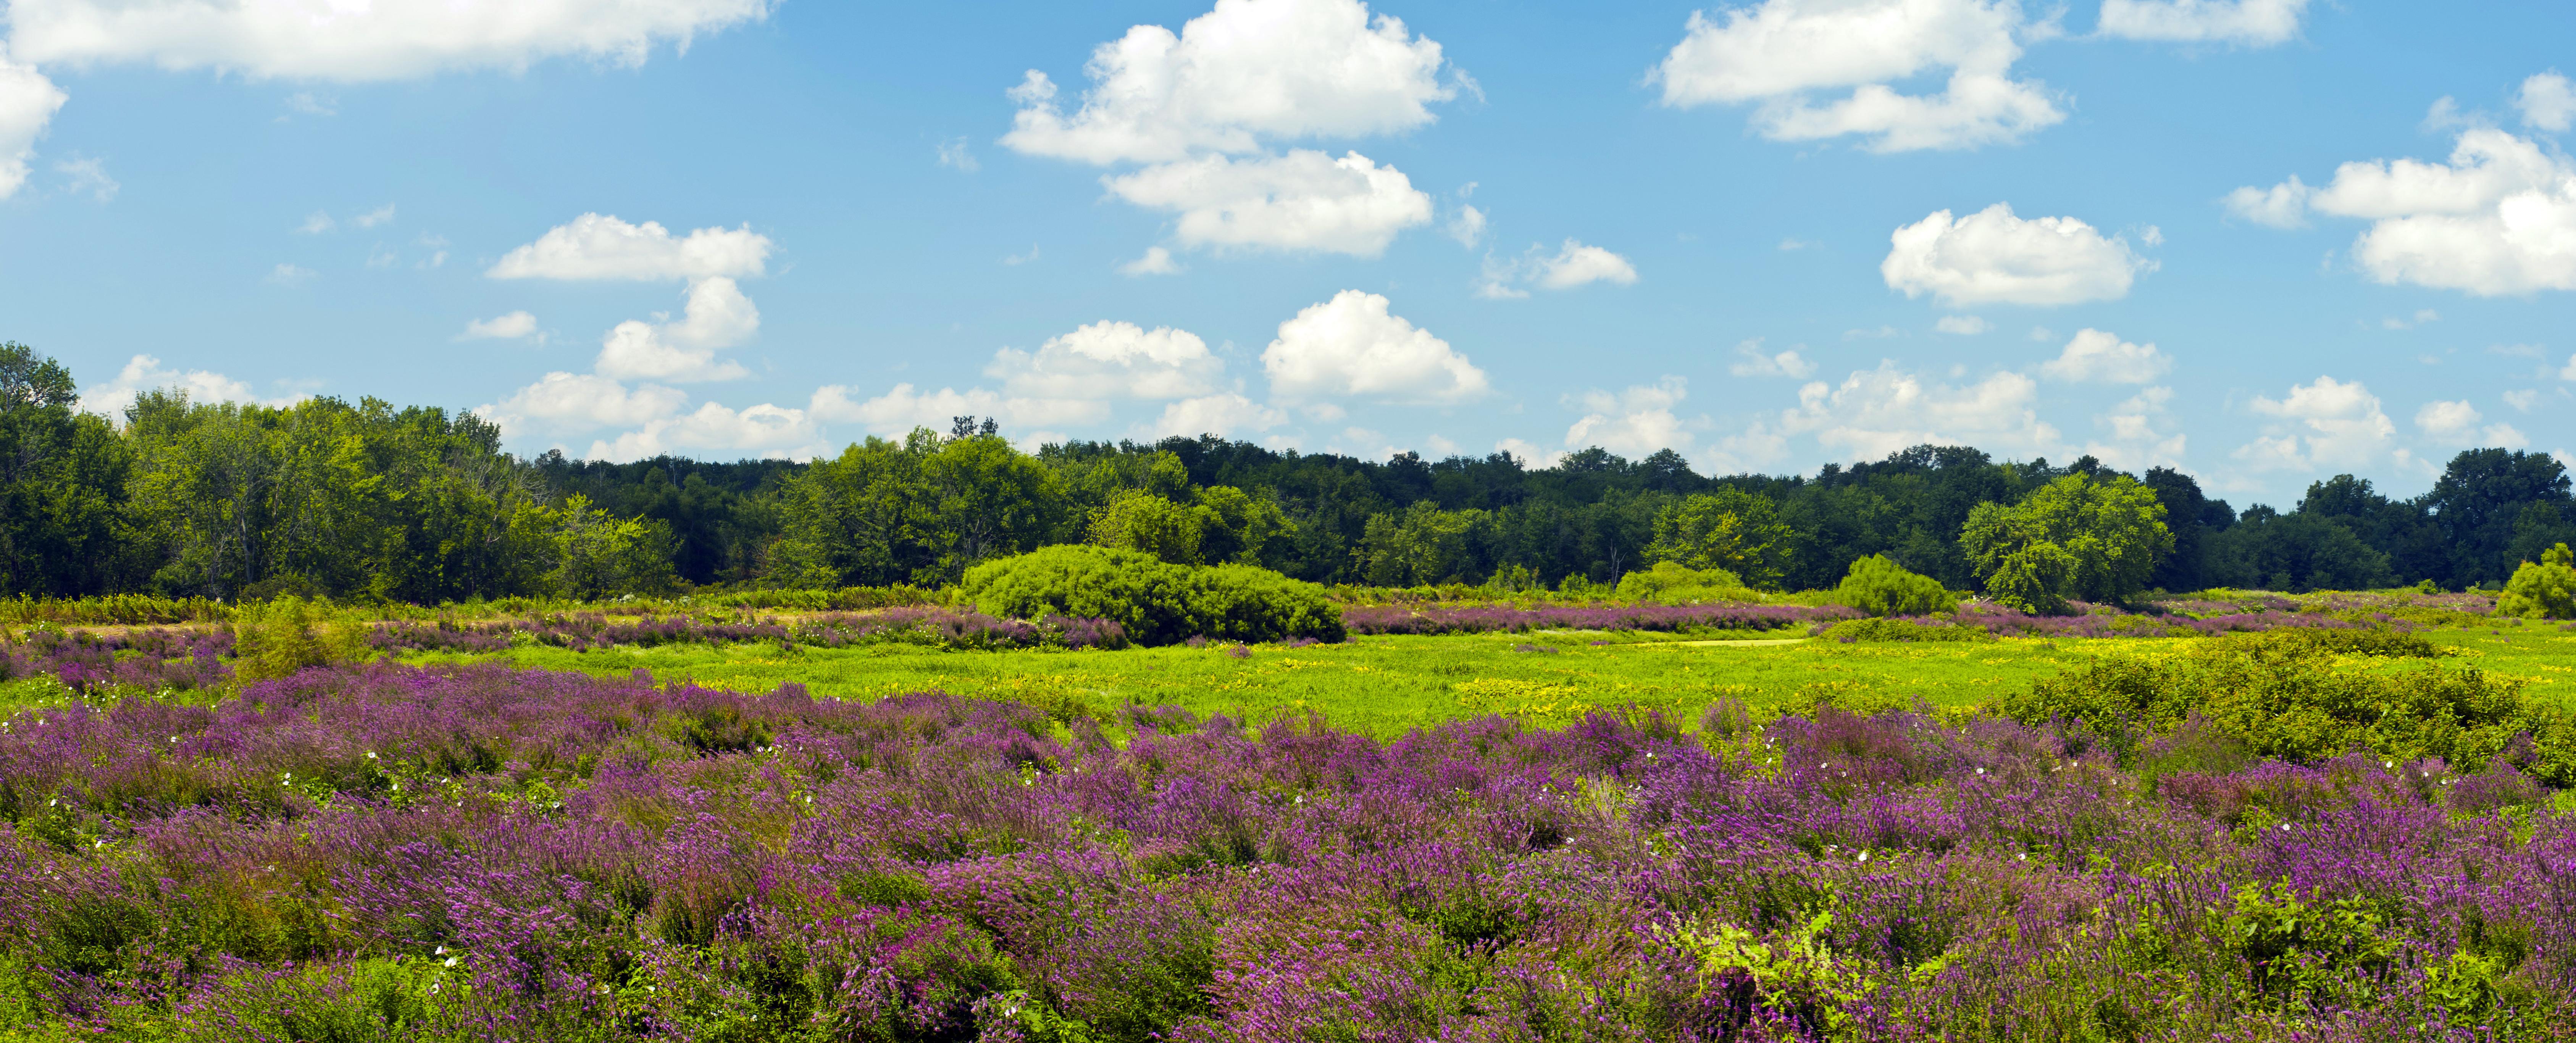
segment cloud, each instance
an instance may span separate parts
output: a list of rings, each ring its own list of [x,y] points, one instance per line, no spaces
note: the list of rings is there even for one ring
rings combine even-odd
[[[1597,282],[1610,282],[1624,285],[1636,283],[1638,276],[1632,263],[1619,254],[1568,237],[1554,257],[1544,256],[1543,248],[1535,245],[1519,260],[1499,260],[1489,256],[1484,263],[1476,295],[1490,299],[1514,299],[1528,296],[1527,285],[1550,290],[1570,289]]]
[[[90,195],[95,201],[103,204],[113,200],[121,188],[120,184],[106,172],[102,160],[95,158],[75,158],[56,162],[53,169],[64,178],[64,188],[69,193]]]
[[[644,281],[763,275],[772,244],[768,238],[747,229],[702,228],[676,239],[659,223],[630,224],[612,215],[586,213],[507,254],[485,273],[495,279],[620,280]]]
[[[39,64],[147,63],[171,70],[212,69],[261,78],[380,81],[414,78],[452,69],[493,68],[518,70],[550,56],[578,56],[630,66],[640,65],[655,46],[667,43],[684,50],[695,36],[766,18],[771,0],[519,0],[460,3],[453,0],[374,0],[370,2],[207,2],[203,0],[13,0],[9,9],[9,49],[18,59]]]
[[[1961,388],[1929,381],[1885,361],[1877,369],[1854,372],[1837,386],[1815,381],[1800,388],[1798,405],[1780,415],[1778,435],[1812,435],[1820,445],[1846,455],[1876,458],[1919,443],[1970,445],[2003,452],[2039,455],[2056,449],[2060,432],[2037,417],[2038,383],[2019,373],[2001,372]]]
[[[691,413],[646,421],[640,429],[622,433],[613,438],[594,441],[587,458],[623,462],[691,450],[707,453],[755,454],[767,458],[816,457],[826,452],[819,428],[805,411],[764,403],[738,411],[710,401]]]
[[[2303,227],[2307,224],[2305,210],[2314,191],[2295,175],[2269,189],[2260,189],[2250,186],[2239,187],[2224,197],[2223,203],[2230,214],[2240,219],[2268,227],[2286,229]]]
[[[1239,394],[1228,393],[1180,400],[1170,403],[1156,420],[1146,426],[1144,433],[1151,437],[1215,435],[1227,438],[1250,431],[1266,431],[1286,421],[1286,415],[1280,411],[1257,403]]]
[[[2507,424],[2500,423],[2479,427],[2483,417],[2469,401],[2437,401],[2422,406],[2413,420],[2421,433],[2447,448],[2487,445],[2516,449],[2524,448],[2529,442],[2519,431]]]
[[[2088,224],[2070,217],[2018,218],[2008,204],[2000,203],[1955,222],[1949,210],[1937,211],[1918,223],[1898,228],[1891,236],[1892,250],[1881,266],[1886,285],[1914,298],[1928,292],[1948,306],[1999,303],[2051,306],[2126,297],[2137,273],[2155,269],[2155,262],[2138,257],[2121,237],[2104,237]]]
[[[985,373],[1003,380],[1005,392],[1019,397],[1076,399],[1179,399],[1215,394],[1224,363],[1210,352],[1202,339],[1188,331],[1165,327],[1148,330],[1134,323],[1105,321],[1079,327],[1070,333],[1049,339],[1034,353],[1007,348],[998,351]]]
[[[2172,360],[2154,345],[2125,342],[2113,334],[2089,328],[2078,331],[2065,346],[2059,357],[2042,364],[2040,370],[2044,376],[2057,381],[2129,384],[2147,384],[2172,370]]]
[[[1387,297],[1347,289],[1283,322],[1262,357],[1274,395],[1293,400],[1354,396],[1389,402],[1424,404],[1461,402],[1479,397],[1489,389],[1486,375],[1445,341],[1391,313]]]
[[[87,386],[81,390],[78,409],[117,418],[144,392],[171,388],[185,393],[191,402],[236,402],[279,406],[290,405],[306,396],[299,394],[265,400],[254,394],[247,383],[207,370],[180,371],[166,368],[160,357],[137,353],[109,382]]]
[[[2109,440],[2088,441],[2084,451],[2113,467],[2124,470],[2137,470],[2159,466],[2181,468],[2188,437],[2180,432],[2165,434],[2156,428],[2173,396],[2171,387],[2145,387],[2138,394],[2116,406],[2099,420],[2099,425],[2109,430]]]
[[[1103,180],[1110,192],[1136,205],[1178,214],[1174,237],[1183,245],[1312,251],[1375,258],[1401,230],[1429,223],[1433,210],[1430,196],[1413,188],[1405,175],[1353,151],[1338,159],[1314,150],[1294,150],[1284,155],[1242,159],[1216,155],[1161,164]]]
[[[2308,0],[2103,0],[2098,30],[2105,36],[2138,40],[2233,43],[2254,46],[2278,45],[2297,36]]]
[[[1552,467],[1567,454],[1560,451],[1547,450],[1525,440],[1516,438],[1507,438],[1499,441],[1495,447],[1496,451],[1505,453],[1523,462],[1524,466],[1542,469]]]
[[[1631,386],[1618,393],[1595,390],[1584,393],[1578,401],[1588,412],[1569,427],[1564,443],[1570,448],[1597,446],[1631,456],[1643,456],[1663,449],[1688,450],[1694,439],[1673,410],[1686,398],[1686,378],[1666,375],[1655,384]]]
[[[1472,249],[1482,242],[1488,226],[1488,215],[1477,207],[1462,204],[1452,215],[1444,230],[1447,235],[1465,247]]]
[[[594,366],[595,372],[610,378],[695,382],[739,379],[750,374],[736,362],[717,359],[715,352],[747,342],[759,330],[759,311],[731,278],[702,278],[690,286],[683,317],[677,322],[648,322],[631,320],[618,324],[606,336]]]
[[[1130,276],[1163,275],[1178,274],[1183,270],[1174,260],[1168,248],[1160,246],[1148,247],[1144,255],[1119,267],[1118,272]]]
[[[1964,315],[1951,315],[1940,318],[1936,323],[1936,330],[1942,333],[1966,336],[1982,335],[1993,327],[1981,317]]]
[[[633,426],[674,415],[686,404],[686,393],[667,387],[647,383],[631,388],[607,376],[552,371],[497,403],[477,407],[473,412],[513,433],[534,430],[562,432]]]
[[[952,168],[965,173],[976,173],[980,168],[980,164],[969,148],[967,139],[961,137],[940,142],[936,147],[937,161],[940,166]]]
[[[69,96],[32,65],[21,64],[0,53],[0,199],[13,195],[26,181],[35,142],[44,134],[51,119]]]
[[[1761,338],[1753,338],[1739,343],[1734,350],[1739,359],[1730,365],[1730,374],[1741,377],[1785,377],[1802,379],[1815,373],[1815,364],[1801,355],[1799,347],[1776,353],[1764,352]]]
[[[337,226],[334,220],[326,211],[314,211],[295,230],[303,234],[316,235],[330,232]]]
[[[284,99],[282,104],[290,111],[298,114],[321,117],[336,116],[336,100],[327,96],[318,96],[311,92],[297,92]],[[278,117],[282,122],[286,117]]]
[[[1653,73],[1667,106],[1753,103],[1755,128],[1774,140],[1813,140],[1850,135],[1866,136],[1873,152],[1968,148],[2014,141],[2065,119],[2043,84],[2009,77],[2022,51],[2015,35],[2030,30],[2014,0],[1767,0],[1755,7],[1691,15],[1685,35]],[[1902,96],[1885,84],[1941,69],[1951,70],[1943,93],[1931,96]],[[1849,96],[1815,105],[1812,94],[1849,88]]]
[[[2531,140],[2491,128],[2472,128],[2461,133],[2447,164],[2408,159],[2344,163],[2327,186],[2306,195],[2307,207],[2321,214],[2372,221],[2349,252],[2364,273],[2383,284],[2405,283],[2491,296],[2576,289],[2576,164]],[[2271,191],[2289,191],[2295,179]]]
[[[883,394],[860,401],[849,387],[831,384],[815,391],[807,412],[813,419],[824,422],[857,422],[874,434],[896,436],[924,426],[945,432],[956,415],[992,416],[1011,429],[1024,431],[1038,426],[1095,423],[1108,417],[1107,404],[1090,400],[1047,398],[1009,398],[985,388],[969,388],[962,392],[949,387],[926,393],[910,383],[899,383]]]
[[[2567,131],[2576,120],[2576,85],[2563,75],[2551,70],[2525,79],[2514,102],[2525,124],[2539,130],[2554,132]]]
[[[470,321],[460,339],[519,339],[529,337],[537,332],[537,323],[536,317],[524,309],[486,320]]]
[[[2277,421],[2266,434],[2236,451],[2235,456],[2257,470],[2312,470],[2323,467],[2361,465],[2376,462],[2389,450],[2396,428],[2382,410],[2380,400],[2358,382],[2340,382],[2329,376],[2321,376],[2311,384],[2294,386],[2282,400],[2257,395],[2250,404],[2254,413]]]
[[[2500,397],[2504,402],[2519,412],[2529,413],[2539,400],[2540,392],[2530,389],[2519,389],[2502,393]]]
[[[1407,132],[1434,121],[1429,105],[1452,99],[1457,91],[1439,80],[1444,61],[1439,43],[1411,37],[1403,23],[1390,15],[1372,17],[1358,0],[1219,0],[1211,11],[1189,21],[1178,35],[1160,26],[1136,25],[1124,37],[1096,48],[1086,71],[1093,84],[1070,117],[1057,106],[1055,85],[1035,69],[1011,95],[1022,105],[1003,144],[1020,152],[1105,165],[1122,162],[1165,163],[1205,153],[1258,152],[1263,141],[1355,137]]]
[[[396,213],[396,206],[390,203],[382,207],[353,217],[350,223],[361,229],[373,228],[392,222]]]
[[[279,263],[270,271],[265,280],[273,285],[291,288],[300,286],[319,276],[316,271],[298,266],[291,263]]]

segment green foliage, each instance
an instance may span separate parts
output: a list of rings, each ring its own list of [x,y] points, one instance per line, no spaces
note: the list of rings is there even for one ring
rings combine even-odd
[[[1275,556],[1296,531],[1274,501],[1220,485],[1197,491],[1186,504],[1158,492],[1136,489],[1118,491],[1105,506],[1092,512],[1085,536],[1090,545],[1147,552],[1168,563],[1192,565],[1220,563],[1259,565],[1265,553]]]
[[[2236,890],[2234,907],[2222,924],[2226,938],[2251,969],[2253,992],[2274,1000],[2308,1000],[2334,989],[2349,970],[2384,971],[2398,949],[2382,932],[2389,919],[2373,900],[2352,895],[2325,902],[2303,901],[2284,880],[2267,887],[2247,885]]]
[[[1483,510],[1445,511],[1430,501],[1416,503],[1399,514],[1377,514],[1368,519],[1356,553],[1363,581],[1376,586],[1422,586],[1466,582],[1479,574],[1495,537],[1494,516]]]
[[[2576,619],[2576,556],[2566,543],[2560,543],[2544,553],[2540,563],[2525,562],[2517,569],[2498,600],[2497,611],[2500,615],[2557,620]]]
[[[134,454],[103,418],[76,411],[77,392],[66,368],[17,343],[0,343],[0,591],[76,597],[131,588],[140,569],[125,492]]]
[[[2096,601],[2124,601],[2145,590],[2160,558],[2173,550],[2174,540],[2155,492],[2121,474],[2104,479],[2067,474],[2010,507],[1988,502],[1971,511],[1959,541],[1989,593],[2001,602],[2028,612],[2062,613],[2070,596]]]
[[[2391,586],[2397,578],[2386,555],[2368,545],[2344,520],[2306,511],[2281,516],[2262,508],[2248,512],[2246,518],[2211,540],[2210,575],[2223,582],[2247,588],[2303,593],[2313,590],[2360,590]]]
[[[1910,572],[1884,555],[1873,555],[1856,561],[1835,592],[1834,601],[1879,616],[1924,616],[1954,612],[1958,602],[1938,581]]]
[[[1067,503],[1056,474],[993,434],[944,439],[927,429],[918,429],[900,443],[874,437],[849,447],[837,459],[817,462],[782,486],[780,494],[784,534],[776,550],[775,574],[796,586],[824,586],[950,583],[975,563],[1036,548],[1054,537]]]
[[[2253,756],[2308,764],[2361,748],[2402,759],[2438,757],[2461,767],[2480,765],[2504,751],[2518,734],[2529,733],[2536,742],[2525,771],[2555,786],[2576,783],[2576,721],[2554,705],[2526,699],[2523,682],[2473,668],[2423,667],[2387,670],[2365,660],[2430,657],[2436,650],[2420,636],[2382,632],[2295,628],[2215,639],[2175,664],[2123,658],[2098,660],[1999,699],[1997,710],[2029,724],[2052,720],[2081,723],[2118,755],[2130,758],[2148,736],[2178,731],[2191,716]],[[2338,655],[2366,661],[2339,665]]]
[[[584,601],[628,595],[651,596],[669,593],[679,582],[673,567],[672,539],[668,525],[658,520],[614,518],[604,511],[593,509],[586,498],[576,494],[554,513],[558,518],[556,564],[546,577],[546,586],[560,596]]]
[[[1688,497],[1657,514],[1654,524],[1654,541],[1646,552],[1648,560],[1674,563],[1694,569],[1721,569],[1736,575],[1757,588],[1773,589],[1781,582],[1783,561],[1789,550],[1789,528],[1778,521],[1776,504],[1764,497],[1728,486],[1713,493]]]
[[[1746,586],[1737,575],[1722,569],[1695,569],[1670,561],[1660,561],[1649,569],[1632,572],[1621,578],[1616,590],[1618,597],[1664,604],[1694,604],[1721,601],[1759,601],[1760,595]]]
[[[1237,641],[1275,641],[1300,637],[1339,642],[1344,635],[1339,612],[1319,586],[1291,580],[1272,571],[1241,565],[1198,567],[1171,564],[1139,552],[1070,545],[1053,547],[981,565],[967,572],[961,592],[984,612],[1031,620],[1053,615],[1106,618],[1121,623],[1131,641],[1149,645],[1176,643],[1194,636]]]
[[[1876,642],[1978,642],[1996,640],[1991,634],[1981,628],[1939,624],[1920,624],[1908,620],[1878,617],[1842,621],[1825,628],[1819,636],[1831,641]]]
[[[305,668],[363,658],[367,628],[363,623],[333,620],[327,606],[289,595],[255,609],[246,609],[236,625],[236,675],[242,682],[288,677]]]

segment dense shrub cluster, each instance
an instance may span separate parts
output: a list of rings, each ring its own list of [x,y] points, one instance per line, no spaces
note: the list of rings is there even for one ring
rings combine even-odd
[[[1382,743],[1294,720],[1261,729],[1137,707],[1123,747],[1104,740],[1099,706],[1030,707],[924,695],[858,704],[481,667],[438,672],[381,665],[316,669],[209,708],[144,701],[14,714],[0,744],[0,1025],[45,1024],[36,1038],[486,1041],[1443,1041],[2544,1040],[2576,1038],[2576,820],[2507,765],[2466,774],[2437,763],[2348,758],[2132,774],[2046,726],[1818,711],[1757,726],[1735,707],[1714,710],[1694,737],[1657,718],[1596,714],[1561,732],[1478,719]]]
[[[1854,561],[1849,572],[1834,591],[1834,600],[1874,616],[1925,616],[1950,612],[1956,609],[1959,601],[1937,581],[1911,572],[1884,555],[1874,555]]]
[[[1670,561],[1662,561],[1648,569],[1629,573],[1618,581],[1615,591],[1620,598],[1664,604],[1685,604],[1719,602],[1758,602],[1762,597],[1734,573],[1718,568],[1693,568]]]
[[[2023,722],[2060,721],[2075,725],[2116,754],[2134,761],[2150,736],[2184,734],[2194,738],[2193,754],[2241,763],[2263,758],[2310,764],[2355,751],[2406,762],[2430,757],[2470,767],[2500,759],[2519,771],[2557,787],[2576,785],[2576,719],[2565,707],[2525,698],[2521,682],[2469,667],[2388,666],[2387,659],[2434,659],[2437,647],[2417,635],[2378,630],[2297,628],[2217,639],[2172,662],[2144,658],[2104,659],[2004,697],[1999,710]]]
[[[2576,555],[2566,543],[2559,543],[2543,554],[2541,563],[2524,562],[2515,572],[2498,601],[2497,612],[2503,615],[2548,619],[2576,619]]]
[[[980,565],[968,571],[961,592],[985,612],[1002,617],[1033,619],[1055,616],[1102,619],[1118,624],[1129,639],[1145,645],[1173,644],[1195,637],[1236,641],[1343,640],[1346,634],[1339,609],[1326,598],[1323,588],[1256,567],[1232,564],[1207,567],[1172,564],[1138,551],[1072,545],[1049,548]]]

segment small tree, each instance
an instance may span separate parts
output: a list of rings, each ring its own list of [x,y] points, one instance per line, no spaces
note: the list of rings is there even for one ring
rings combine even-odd
[[[1990,501],[1971,510],[1960,543],[1985,587],[1997,600],[2029,612],[2061,613],[2069,596],[2098,601],[2123,601],[2144,591],[2159,559],[2173,550],[2173,537],[2163,520],[2165,510],[2150,490],[2121,474],[2102,481],[2086,475],[2068,475],[2040,488],[2010,508]]]
[[[1654,521],[1654,540],[1646,552],[1649,561],[1670,562],[1692,569],[1721,569],[1740,577],[1749,585],[1764,589],[1776,588],[1781,580],[1790,531],[1777,520],[1777,511],[1770,499],[1738,489],[1723,488],[1714,493],[1690,496],[1662,511]]]
[[[2512,576],[2498,602],[2497,613],[2517,617],[2551,619],[2576,619],[2576,556],[2567,543],[2561,542],[2544,552],[2540,563],[2523,562]]]
[[[1157,494],[1140,490],[1129,490],[1116,495],[1106,506],[1092,514],[1086,542],[1096,546],[1143,552],[1170,564],[1201,565],[1205,518],[1198,511]]]
[[[1958,602],[1939,581],[1911,572],[1884,555],[1872,555],[1855,561],[1836,591],[1834,600],[1876,616],[1919,616],[1953,612]]]

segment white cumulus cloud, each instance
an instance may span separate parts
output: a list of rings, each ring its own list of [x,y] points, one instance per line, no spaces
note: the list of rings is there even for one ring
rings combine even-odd
[[[1941,317],[1934,326],[1938,332],[1955,335],[1968,336],[1980,335],[1989,331],[1993,327],[1981,317],[1970,315],[1951,315]]]
[[[1220,437],[1232,437],[1243,433],[1268,430],[1286,421],[1286,414],[1238,394],[1226,393],[1186,399],[1170,403],[1143,432],[1150,437],[1216,435]]]
[[[1283,322],[1262,357],[1274,394],[1294,401],[1349,396],[1392,402],[1425,404],[1461,402],[1481,396],[1489,388],[1486,375],[1445,341],[1393,314],[1385,296],[1347,289]]]
[[[673,388],[649,384],[632,387],[604,375],[551,372],[499,402],[478,407],[474,412],[514,434],[530,430],[557,432],[591,430],[606,427],[629,427],[672,416],[685,406],[687,395]]]
[[[810,458],[826,453],[819,428],[805,411],[766,403],[737,410],[709,401],[692,412],[650,420],[637,429],[594,442],[586,457],[620,463],[672,453],[694,452],[709,457],[752,455],[767,458]]]
[[[2521,112],[2524,123],[2536,129],[2552,132],[2566,132],[2576,120],[2576,86],[2564,75],[2551,71],[2526,78],[2515,99],[2515,106]]]
[[[1002,379],[1005,392],[1014,396],[1077,399],[1181,399],[1214,394],[1223,372],[1223,362],[1212,354],[1201,338],[1187,331],[1163,326],[1150,330],[1130,322],[1102,321],[1047,340],[1034,353],[1008,348],[998,351],[985,373]]]
[[[147,354],[134,354],[116,376],[103,384],[94,384],[81,389],[78,409],[117,418],[144,392],[165,389],[177,389],[194,402],[233,402],[283,406],[304,398],[301,394],[264,399],[254,394],[247,383],[222,374],[204,370],[179,371],[167,367],[159,357]]]
[[[2000,372],[1963,387],[1929,381],[1886,360],[1877,369],[1854,372],[1836,386],[1819,381],[1801,387],[1798,405],[1780,415],[1779,435],[1812,435],[1820,445],[1845,455],[1876,458],[1919,443],[1968,445],[2011,453],[2037,455],[2052,451],[2060,442],[2059,432],[2037,416],[2038,384],[2020,373]]]
[[[2529,442],[2517,429],[2503,423],[2480,426],[2485,417],[2469,402],[2436,400],[2419,408],[2414,420],[2417,429],[2428,438],[2446,448],[2477,446],[2499,446],[2512,449],[2524,448]]]
[[[1694,437],[1674,410],[1687,396],[1685,377],[1666,375],[1655,384],[1631,386],[1617,393],[1597,390],[1586,392],[1577,401],[1588,412],[1569,427],[1564,443],[1570,448],[1600,447],[1629,456],[1644,456],[1666,448],[1685,451],[1691,447]]]
[[[2151,343],[2141,344],[2122,341],[2117,335],[2086,327],[2078,331],[2066,345],[2058,358],[2043,363],[2040,369],[2044,376],[2058,381],[2132,384],[2147,384],[2171,371],[2172,359]]]
[[[640,64],[657,44],[685,48],[695,36],[767,17],[771,0],[142,0],[13,0],[9,7],[9,49],[21,60],[42,64],[146,63],[173,70],[210,68],[258,77],[355,81],[407,79],[453,69],[486,68],[519,69],[552,56],[579,56],[629,65]]]
[[[2165,422],[2166,408],[2175,393],[2168,387],[2145,387],[2135,396],[2119,404],[2097,421],[2108,433],[2107,440],[2088,441],[2084,451],[2111,466],[2123,470],[2138,470],[2160,466],[2181,468],[2188,437],[2181,432],[2158,430]]]
[[[703,228],[677,238],[658,222],[631,224],[611,215],[586,213],[505,254],[486,274],[495,279],[606,280],[652,281],[762,275],[773,244],[768,238],[747,229]]]
[[[1099,164],[1168,162],[1203,153],[1257,152],[1264,140],[1359,137],[1408,131],[1434,121],[1429,105],[1454,98],[1456,89],[1439,79],[1444,61],[1439,43],[1412,37],[1400,19],[1371,13],[1358,0],[1219,0],[1211,11],[1187,22],[1178,35],[1161,26],[1141,25],[1095,50],[1086,71],[1093,83],[1076,113],[1064,114],[1050,79],[1033,69],[1012,95],[1022,106],[1002,144],[1021,152]]]
[[[2030,29],[2015,0],[1766,0],[1758,6],[1691,15],[1684,38],[1654,71],[1666,106],[1753,103],[1756,129],[1775,140],[1812,140],[1850,135],[1865,136],[1875,152],[1967,148],[2013,141],[2065,119],[2048,90],[2037,81],[2013,79],[2010,69],[2023,52],[2018,37]],[[1951,72],[1938,95],[1902,95],[1887,85],[1943,68]],[[1817,98],[1846,90],[1848,96]]]
[[[2218,42],[2265,46],[2286,42],[2297,35],[2308,0],[2103,0],[2098,28],[2103,35],[2129,39],[2186,42]]]
[[[2254,413],[2275,421],[2265,435],[2237,450],[2236,457],[2258,470],[2312,470],[2323,467],[2363,465],[2379,461],[2391,448],[2396,431],[2377,398],[2360,382],[2344,382],[2322,375],[2313,384],[2295,385],[2281,400],[2257,395],[2250,404]]]
[[[1730,365],[1730,374],[1741,377],[1785,377],[1803,379],[1815,373],[1815,364],[1802,356],[1800,348],[1793,348],[1775,353],[1765,351],[1761,337],[1739,342],[1735,350],[1738,359]]]
[[[1337,159],[1321,152],[1300,149],[1278,156],[1239,158],[1215,155],[1161,164],[1104,180],[1111,193],[1136,205],[1177,214],[1174,236],[1182,245],[1312,251],[1371,257],[1381,254],[1401,230],[1430,223],[1433,209],[1429,195],[1413,188],[1405,174],[1352,151]]]
[[[0,199],[14,194],[26,181],[36,141],[42,136],[52,118],[69,96],[33,66],[10,60],[6,53],[0,53]]]
[[[856,422],[875,435],[900,436],[919,426],[945,432],[956,416],[993,417],[1006,426],[1006,434],[1023,433],[1043,426],[1095,423],[1109,415],[1106,403],[1094,400],[1047,398],[1011,398],[985,388],[922,390],[909,382],[896,384],[883,394],[861,400],[847,385],[829,385],[815,391],[807,414],[821,422]]]
[[[524,309],[486,320],[470,321],[460,339],[517,339],[529,337],[537,331],[537,319]]]
[[[1566,290],[1598,282],[1632,285],[1639,278],[1633,263],[1620,254],[1568,237],[1554,256],[1546,255],[1542,246],[1534,245],[1519,259],[1498,259],[1489,255],[1483,264],[1476,295],[1491,299],[1512,299],[1528,297],[1528,286],[1551,290]]]
[[[2295,175],[2267,190],[2243,185],[2224,197],[2223,203],[2230,214],[2244,220],[2269,227],[2285,229],[2303,227],[2306,223],[2306,209],[2314,191]]]
[[[685,382],[730,380],[747,376],[749,372],[735,362],[718,358],[715,352],[747,342],[759,330],[759,311],[731,278],[700,279],[690,287],[683,317],[677,321],[646,322],[633,319],[619,324],[607,334],[594,366],[596,373],[615,379],[646,379]]]
[[[2343,163],[2327,186],[2305,193],[2306,207],[2318,213],[2373,222],[2354,243],[2350,255],[2366,275],[2384,284],[2405,283],[2491,296],[2576,289],[2576,163],[2532,140],[2482,126],[2461,133],[2447,164],[2407,159]],[[2297,188],[2295,178],[2270,192],[2287,193]]]
[[[2008,204],[2000,203],[1955,221],[1950,210],[1937,211],[1922,221],[1896,230],[1891,236],[1892,250],[1881,266],[1886,285],[1914,297],[1929,293],[1950,307],[1992,303],[2055,305],[2118,299],[2127,295],[2138,272],[2154,270],[2155,262],[2139,257],[2120,236],[2105,237],[2085,222],[2069,217],[2018,218]]]

